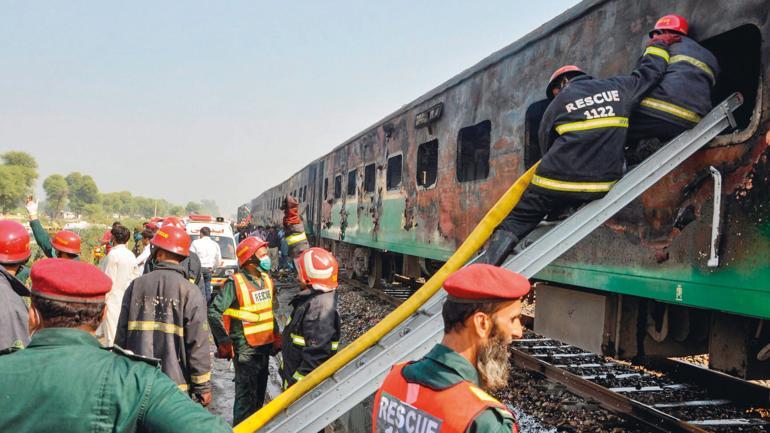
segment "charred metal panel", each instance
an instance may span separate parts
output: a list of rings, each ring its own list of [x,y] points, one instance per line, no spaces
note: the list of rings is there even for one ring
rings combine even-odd
[[[770,39],[769,2],[757,0],[730,2],[688,0],[675,2],[607,0],[583,2],[518,41],[492,55],[322,156],[325,171],[315,179],[329,178],[329,192],[319,213],[322,237],[364,246],[439,260],[445,260],[507,188],[524,171],[525,115],[531,104],[543,99],[545,83],[551,71],[566,63],[578,64],[597,78],[629,73],[640,56],[649,31],[658,17],[669,12],[687,16],[695,39],[708,39],[747,24],[755,26],[763,45],[756,53],[746,52],[746,56],[759,56],[760,90],[756,99],[746,101],[751,120],[746,130],[716,140],[719,145],[699,152],[539,276],[552,281],[650,297],[665,301],[712,308],[770,317],[770,304],[759,301],[770,292],[770,272],[767,265],[770,248],[768,167],[768,101],[765,83],[770,79],[766,40]],[[488,120],[491,124],[490,171],[486,179],[459,183],[455,172],[459,129]],[[724,224],[719,269],[707,268],[713,185],[707,169],[714,165],[723,175]],[[417,146],[438,139],[438,173],[435,185],[428,188],[416,185]],[[388,191],[384,182],[388,155],[403,154],[402,184],[399,190]],[[334,176],[342,175],[344,186],[349,170],[358,169],[356,195],[333,198]],[[285,194],[308,180],[305,169],[257,198],[253,206],[273,194]],[[416,127],[417,116],[442,103],[442,114],[427,127]],[[362,187],[364,165],[375,163],[375,192],[365,194]],[[260,217],[279,222],[280,212],[260,210]],[[743,290],[740,294],[719,292],[724,287]],[[744,49],[742,40],[735,40],[735,50]]]

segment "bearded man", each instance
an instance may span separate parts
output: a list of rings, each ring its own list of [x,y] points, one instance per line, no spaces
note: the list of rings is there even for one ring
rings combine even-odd
[[[519,432],[515,420],[508,408],[487,393],[507,386],[509,369],[509,346],[514,338],[521,338],[521,298],[529,292],[531,285],[525,277],[505,269],[485,264],[473,264],[454,273],[443,283],[448,295],[442,311],[444,323],[444,338],[423,358],[414,362],[395,365],[376,394],[373,413],[373,433],[409,431],[478,433],[482,432],[503,433]]]

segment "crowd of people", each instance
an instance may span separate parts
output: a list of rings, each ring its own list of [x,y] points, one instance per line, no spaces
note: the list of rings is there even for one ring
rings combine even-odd
[[[37,217],[37,202],[27,202],[33,236],[46,257],[27,267],[31,254],[29,234],[19,222],[0,220],[0,403],[0,431],[28,432],[77,431],[225,432],[232,427],[203,408],[211,403],[212,343],[217,357],[232,360],[235,368],[234,424],[242,421],[265,404],[269,357],[281,355],[280,374],[285,388],[292,386],[337,352],[340,342],[340,317],[337,311],[338,262],[330,251],[310,246],[295,197],[285,196],[281,208],[285,214],[281,227],[253,226],[250,218],[236,226],[240,237],[236,252],[240,270],[229,276],[218,294],[211,296],[211,275],[223,259],[206,226],[194,243],[179,218],[170,217],[134,232],[135,252],[127,249],[131,230],[116,222],[103,238],[106,254],[99,267],[80,261],[81,241],[76,232],[60,231],[50,238]],[[443,306],[444,338],[422,359],[394,366],[374,398],[373,431],[404,431],[404,424],[420,425],[421,431],[514,432],[518,430],[511,411],[487,392],[507,386],[509,343],[521,335],[521,300],[531,289],[528,279],[498,266],[522,238],[546,215],[566,205],[579,205],[604,195],[624,172],[624,147],[630,133],[635,144],[648,138],[665,141],[693,126],[711,108],[710,93],[719,70],[713,55],[687,36],[688,26],[684,18],[669,14],[658,21],[637,68],[630,75],[597,80],[572,64],[555,71],[546,88],[550,103],[541,120],[540,141],[544,153],[529,189],[491,238],[483,264],[473,264],[452,274],[443,284],[448,296]],[[276,322],[277,296],[271,273],[292,266],[299,290],[291,299],[291,315],[286,324]],[[595,104],[602,109],[583,110]]]

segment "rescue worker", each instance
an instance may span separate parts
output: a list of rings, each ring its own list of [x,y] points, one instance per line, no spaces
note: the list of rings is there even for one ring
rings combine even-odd
[[[284,229],[284,235],[289,251],[289,257],[295,259],[304,251],[309,248],[309,243],[304,229],[304,225],[298,211],[299,202],[292,195],[287,195],[279,208],[284,211],[283,225]]]
[[[0,413],[0,431],[33,433],[54,432],[64,433],[97,432],[154,432],[158,433],[187,432],[231,432],[229,426],[220,418],[209,413],[179,392],[176,385],[158,369],[158,360],[142,358],[116,347],[102,348],[93,333],[105,314],[105,295],[111,288],[111,280],[93,265],[76,261],[59,259],[42,259],[32,267],[32,297],[29,312],[29,326],[33,334],[29,346],[24,350],[0,358],[0,401],[3,409]]]
[[[200,260],[197,254],[193,252],[189,252],[189,255],[183,259],[180,265],[185,271],[185,278],[186,278],[200,289],[202,293],[205,293],[205,282],[203,276],[202,268]],[[162,227],[166,227],[173,226],[185,230],[185,225],[178,217],[169,217],[163,220]],[[151,255],[150,259],[145,261],[144,268],[141,274],[147,274],[153,271],[156,267],[156,263],[153,257]]]
[[[161,359],[162,370],[178,385],[180,389],[205,406],[209,404],[211,399],[210,385],[211,365],[209,350],[209,333],[206,317],[206,303],[201,291],[185,277],[185,270],[179,264],[189,253],[191,239],[184,229],[174,226],[164,226],[157,231],[151,242],[154,248],[152,253],[157,264],[155,270],[132,281],[124,295],[114,343],[139,355]]]
[[[643,139],[655,138],[659,140],[658,146],[672,139],[681,133],[694,127],[712,108],[711,94],[719,72],[719,66],[716,57],[708,50],[688,36],[689,26],[685,18],[674,14],[661,17],[656,23],[653,30],[649,34],[650,38],[664,34],[677,35],[681,40],[669,47],[670,56],[668,68],[662,80],[646,94],[630,118],[628,135],[631,146]]]
[[[264,403],[267,384],[269,358],[274,346],[280,345],[280,337],[274,315],[277,300],[272,280],[268,273],[271,265],[266,242],[254,237],[248,237],[239,243],[236,253],[241,271],[229,277],[220,292],[213,300],[208,311],[209,324],[217,346],[217,358],[233,359],[235,371],[235,399],[233,409],[233,421],[236,425],[261,408]]]
[[[340,317],[337,310],[338,300],[337,289],[338,262],[330,252],[314,246],[304,251],[294,261],[301,290],[290,301],[293,308],[289,322],[283,330],[282,337],[282,346],[283,362],[281,373],[286,388],[298,381],[336,353],[338,349],[340,334]]]
[[[522,329],[519,318],[521,311],[521,298],[529,292],[530,284],[526,278],[509,270],[485,264],[472,264],[450,275],[443,285],[448,295],[443,307],[444,335],[442,341],[420,360],[395,365],[376,394],[373,406],[373,432],[406,431],[409,426],[422,425],[422,431],[441,432],[462,432],[509,433],[518,431],[513,415],[506,406],[487,393],[508,386],[509,346],[512,340],[522,337]]]
[[[17,277],[21,268],[31,256],[30,239],[28,232],[20,223],[8,220],[0,220],[0,355],[24,348],[29,341],[27,306],[25,300],[30,296],[29,291],[22,281]]]
[[[62,230],[56,233],[52,241],[47,232],[43,227],[38,217],[38,202],[30,197],[26,204],[26,208],[29,214],[29,224],[36,242],[46,256],[50,258],[54,257],[68,259],[77,259],[81,252],[81,239],[76,233],[66,230]]]
[[[663,34],[652,37],[637,68],[629,76],[619,76],[601,80],[592,78],[576,66],[568,65],[558,69],[552,74],[545,93],[552,101],[544,113],[539,132],[539,140],[543,156],[530,185],[512,211],[496,229],[489,242],[483,262],[498,265],[505,260],[516,244],[537,226],[544,216],[557,213],[566,208],[575,207],[604,196],[616,181],[622,177],[625,163],[624,155],[629,117],[644,95],[659,82],[665,73],[669,57],[667,46],[680,40],[678,35]]]

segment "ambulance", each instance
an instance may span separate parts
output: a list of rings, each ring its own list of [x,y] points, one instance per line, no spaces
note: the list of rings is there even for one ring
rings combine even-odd
[[[210,238],[219,244],[223,263],[221,267],[214,269],[212,276],[212,294],[223,286],[228,276],[232,275],[238,271],[238,265],[236,255],[236,245],[234,236],[230,222],[221,217],[215,217],[207,215],[190,215],[183,219],[187,232],[194,241],[200,237],[200,230],[204,227],[209,227],[210,231]]]

